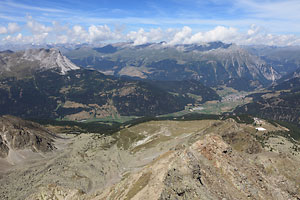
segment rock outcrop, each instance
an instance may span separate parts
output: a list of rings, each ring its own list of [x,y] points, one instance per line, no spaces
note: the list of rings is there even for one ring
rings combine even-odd
[[[300,194],[299,181],[300,175],[299,170],[291,172],[293,174],[281,173],[284,168],[291,170],[297,167],[298,163],[291,157],[284,155],[264,152],[253,155],[235,150],[223,140],[221,136],[214,134],[208,134],[202,139],[197,141],[190,146],[178,151],[172,151],[165,153],[148,166],[138,173],[133,174],[118,184],[107,190],[103,194],[90,199],[158,199],[162,200],[171,199],[283,199],[300,199]],[[284,162],[290,163],[287,166],[281,166]]]
[[[274,126],[265,122],[263,126],[268,130],[262,133],[256,132],[255,125],[237,124],[234,120],[218,121],[203,121],[188,122],[149,122],[126,129],[113,136],[113,140],[102,138],[102,141],[111,141],[102,151],[100,147],[95,149],[91,148],[85,148],[85,153],[81,156],[84,160],[85,165],[93,165],[103,169],[101,179],[106,180],[106,184],[99,185],[99,179],[95,180],[91,176],[88,190],[82,190],[78,187],[63,187],[59,184],[44,186],[27,199],[45,199],[49,198],[98,200],[107,199],[138,200],[197,199],[260,199],[264,200],[273,199],[283,200],[290,199],[296,200],[300,198],[300,155],[299,151],[300,147],[298,142],[283,136],[276,135],[276,131],[284,131],[285,129],[279,126]],[[101,152],[105,155],[109,154],[108,162],[95,164],[97,160],[92,161],[97,154],[100,159]],[[81,175],[77,179],[82,181],[87,178],[89,171],[80,171]],[[114,165],[119,166],[115,170],[115,176],[111,176],[113,172]],[[79,164],[74,170],[79,171]],[[98,176],[96,170],[94,176]],[[66,170],[65,174],[70,173]]]
[[[23,160],[26,156],[24,151],[42,153],[51,151],[56,148],[53,143],[56,136],[52,133],[43,127],[36,123],[26,121],[16,117],[6,115],[1,117],[0,118],[0,158],[6,158],[13,163],[18,160]]]
[[[68,71],[80,69],[79,67],[72,63],[69,59],[62,55],[60,51],[56,49],[28,49],[28,50],[16,52],[0,52],[0,76],[7,77],[15,77],[20,78],[28,76],[31,76],[34,72],[39,71],[52,70],[57,72],[61,74],[61,75],[65,75]]]

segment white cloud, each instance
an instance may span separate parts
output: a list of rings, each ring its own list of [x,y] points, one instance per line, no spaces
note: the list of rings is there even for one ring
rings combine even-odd
[[[63,33],[69,30],[69,27],[65,25],[61,25],[60,23],[56,21],[52,21],[52,30],[53,30],[57,33]]]
[[[190,37],[192,33],[192,29],[190,27],[186,26],[184,26],[181,31],[179,31],[175,34],[173,38],[169,43],[170,44],[176,44],[183,43],[187,43],[187,41]]]
[[[191,36],[191,38],[185,40],[187,41],[184,42],[189,43],[197,43],[208,42],[217,41],[230,42],[239,36],[237,29],[231,27],[227,28],[222,26],[218,26],[212,30],[205,32],[199,32]]]
[[[250,27],[250,28],[247,32],[248,35],[251,36],[255,35],[261,31],[260,28],[261,27],[259,27],[254,24],[253,23]]]
[[[21,30],[21,27],[16,23],[8,23],[8,25],[7,29],[9,33],[15,33]]]
[[[165,36],[166,38],[166,33],[164,33],[164,31],[160,28],[156,28],[158,29],[150,29],[149,34],[147,35],[149,39],[149,42],[154,42],[161,41]]]
[[[16,23],[8,23],[7,27],[1,26],[0,29],[0,34],[9,34],[7,33],[11,34],[15,33],[21,30],[21,27]]]
[[[300,38],[294,35],[276,35],[268,33],[261,32],[259,32],[254,35],[249,36],[249,35],[246,36],[242,35],[243,37],[236,43],[248,45],[255,44],[273,45],[280,46],[281,46],[300,45]]]
[[[127,34],[126,36],[127,40],[132,41],[134,45],[139,45],[152,42],[157,42],[162,40],[166,34],[165,33],[162,29],[159,28],[155,29],[150,29],[150,31],[148,32],[141,28],[136,32],[137,31],[132,31]]]
[[[61,39],[62,39],[63,37],[65,42],[62,43],[73,43],[84,42],[88,42],[89,40],[89,35],[87,31],[83,27],[79,25],[75,25],[70,29],[67,30],[67,38],[64,38],[62,34]]]
[[[26,24],[30,31],[34,34],[48,33],[48,32],[52,31],[52,27],[48,26],[46,26],[40,23],[35,20],[30,16],[28,16],[27,19],[27,24]]]
[[[143,30],[145,29],[140,29],[136,32],[137,31],[132,31],[126,35],[131,42],[132,40],[134,45],[139,45],[144,44],[148,42],[148,37],[147,39],[146,32]]]
[[[73,30],[75,35],[83,35],[81,34],[86,33],[83,27],[78,25],[74,25],[76,26],[73,26]]]
[[[3,26],[1,26],[0,29],[0,34],[6,34],[7,32],[7,28]]]
[[[21,40],[22,38],[22,34],[20,33],[15,37],[17,41],[18,40]]]
[[[64,44],[65,44],[69,42],[69,37],[66,35],[59,35],[58,37],[57,35],[57,40],[53,43]]]
[[[39,34],[32,35],[34,36],[28,39],[32,40],[31,41],[31,43],[36,43],[41,44],[46,43],[48,35],[50,34],[48,33],[41,33]]]
[[[121,36],[111,31],[109,27],[106,25],[94,26],[96,25],[91,25],[88,29],[89,37],[89,41],[92,42],[101,42],[109,40],[113,40],[120,39],[121,37]]]
[[[2,40],[5,42],[14,43],[18,42],[18,43],[22,42],[23,37],[21,33],[17,34],[16,36],[8,35],[4,38]]]
[[[28,16],[27,19],[26,26],[21,28],[17,23],[8,23],[7,26],[0,26],[0,33],[2,36],[2,41],[6,43],[16,43],[20,44],[31,43],[90,43],[103,43],[123,41],[129,41],[133,42],[133,45],[138,45],[155,42],[166,41],[168,45],[181,44],[202,43],[206,42],[221,41],[227,43],[234,43],[247,45],[252,44],[279,45],[279,46],[290,45],[300,45],[300,37],[292,34],[272,34],[263,28],[254,24],[250,26],[248,30],[242,31],[232,26],[217,26],[211,30],[194,32],[190,26],[184,26],[180,29],[169,28],[164,30],[160,28],[146,30],[142,28],[136,31],[132,31],[125,33],[123,29],[112,29],[107,25],[91,25],[88,27],[77,25],[71,26],[67,24],[62,25],[54,21],[49,25],[45,25]],[[31,33],[30,34],[21,35],[20,30]]]

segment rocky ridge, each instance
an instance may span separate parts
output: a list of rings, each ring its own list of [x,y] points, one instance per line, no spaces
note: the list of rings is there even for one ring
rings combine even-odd
[[[24,166],[16,168],[6,175],[6,180],[10,182],[5,187],[5,196],[14,198],[19,192],[10,195],[9,191],[20,191],[16,188],[23,188],[20,198],[35,199],[186,199],[296,199],[300,197],[300,172],[298,167],[300,163],[299,143],[283,136],[276,135],[277,131],[286,131],[285,128],[262,121],[262,126],[268,131],[258,132],[254,125],[238,124],[232,118],[225,121],[209,120],[180,122],[176,121],[161,121],[143,123],[123,130],[111,136],[102,137],[91,134],[84,134],[70,139],[68,147],[60,153],[37,164]],[[13,181],[15,176],[23,176],[22,180],[33,183],[25,187],[21,183],[17,184]],[[35,186],[36,180],[40,183]],[[39,175],[43,170],[43,176]]]
[[[155,199],[163,200],[170,199],[272,199],[299,199],[300,191],[298,178],[300,174],[296,163],[299,163],[299,158],[295,161],[293,156],[282,154],[267,153],[263,149],[261,152],[253,154],[241,153],[224,141],[220,135],[212,134],[207,134],[201,139],[189,146],[180,150],[170,151],[162,155],[138,173],[134,173],[120,182],[99,195],[90,199]],[[293,170],[294,176],[289,176],[283,171],[288,169]],[[285,162],[289,165],[283,166]]]
[[[62,55],[58,49],[51,48],[53,49],[30,49],[23,51],[15,52],[9,52],[5,51],[0,53],[0,75],[5,76],[16,76],[16,77],[29,75],[32,73],[37,71],[54,70],[60,73],[61,75],[65,75],[68,71],[80,69],[80,68],[72,63],[69,59]],[[20,75],[20,72],[25,73]]]

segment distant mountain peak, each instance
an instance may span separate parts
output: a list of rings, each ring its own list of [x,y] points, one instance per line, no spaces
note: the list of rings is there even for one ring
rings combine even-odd
[[[43,49],[29,49],[24,51],[12,52],[5,51],[0,53],[0,73],[1,77],[16,77],[20,78],[30,76],[37,71],[53,70],[57,72],[62,75],[65,75],[68,71],[81,69],[74,64],[67,58],[57,49],[52,48],[48,49],[41,48]]]
[[[108,46],[95,50],[95,48],[84,48],[73,50],[66,52],[66,56],[76,64],[83,67],[92,67],[103,72],[118,76],[127,76],[158,80],[184,80],[193,79],[198,80],[207,86],[211,86],[228,84],[232,87],[241,89],[240,84],[236,84],[236,81],[247,80],[248,82],[243,89],[247,90],[268,85],[281,77],[281,74],[271,65],[265,60],[259,56],[250,52],[246,49],[234,43],[227,44],[219,41],[216,42],[184,44],[149,43],[135,46],[128,43]]]
[[[293,73],[293,78],[300,78],[300,68],[299,68],[294,72]]]
[[[7,54],[11,53],[15,53],[14,52],[8,49],[9,50],[0,51],[0,53],[9,53]]]
[[[62,55],[60,51],[57,49],[52,48],[50,49],[29,49],[25,51],[22,57],[23,59],[31,61],[40,61],[40,68],[43,69],[58,69],[62,75],[66,74],[68,71],[80,69],[79,67],[72,63],[69,59]]]

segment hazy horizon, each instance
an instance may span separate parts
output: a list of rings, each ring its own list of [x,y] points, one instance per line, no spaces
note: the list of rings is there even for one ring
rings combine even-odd
[[[300,45],[300,26],[298,22],[300,18],[300,2],[293,0],[280,1],[276,0],[265,0],[261,1],[251,0],[228,0],[224,1],[216,0],[203,1],[199,0],[193,1],[164,0],[158,1],[130,1],[125,3],[121,1],[78,1],[62,0],[47,1],[43,0],[36,2],[25,0],[5,0],[0,2],[0,44],[44,44],[51,43],[55,44],[78,43],[101,43],[132,42],[136,45],[154,42],[166,41],[170,44],[186,44],[219,41],[247,45],[275,45],[279,46]]]

